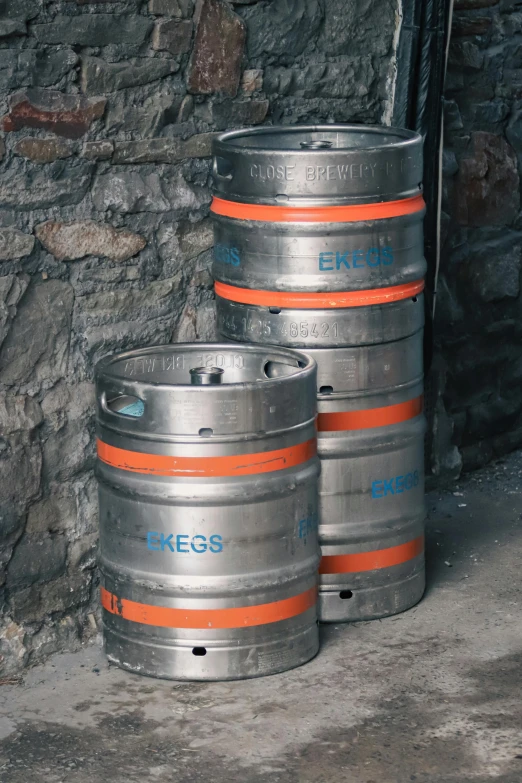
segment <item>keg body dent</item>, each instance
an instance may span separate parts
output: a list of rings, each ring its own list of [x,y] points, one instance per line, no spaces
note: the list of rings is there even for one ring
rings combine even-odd
[[[422,383],[423,278],[426,268],[423,251],[422,140],[417,134],[402,130],[353,126],[322,126],[295,128],[268,128],[223,134],[214,144],[215,196],[212,207],[215,229],[214,271],[219,332],[230,340],[288,346],[308,351],[318,363],[318,446],[322,464],[320,484],[320,541],[323,552],[320,582],[320,620],[329,621],[368,619],[402,611],[420,600],[424,589],[424,509]]]
[[[315,436],[315,363],[307,357],[282,349],[267,349],[258,346],[174,345],[131,352],[100,362],[97,371],[98,421],[98,476],[100,503],[100,562],[105,643],[108,657],[122,667],[144,674],[175,679],[234,679],[278,672],[302,664],[317,653],[316,587],[319,556],[317,540],[317,483],[319,470]],[[141,404],[141,415],[125,414],[138,400]]]

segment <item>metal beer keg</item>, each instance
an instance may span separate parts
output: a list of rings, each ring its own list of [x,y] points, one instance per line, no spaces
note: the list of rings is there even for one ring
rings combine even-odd
[[[404,331],[404,321],[415,322],[416,298],[422,292],[426,264],[423,253],[423,220],[425,209],[421,192],[422,142],[420,135],[409,131],[377,127],[334,125],[286,128],[263,128],[222,134],[214,143],[214,171],[215,193],[211,209],[215,227],[214,271],[219,333],[233,340],[304,347],[339,346],[394,341]]]
[[[419,601],[425,586],[424,551],[424,443],[425,421],[422,410],[422,329],[394,343],[332,350],[316,349],[309,352],[321,367],[318,402],[318,449],[321,460],[320,497],[322,559],[320,569],[319,615],[323,622],[375,619],[403,611]]]
[[[109,659],[124,668],[146,675],[177,679],[216,680],[252,677],[283,671],[308,661],[318,651],[317,602],[317,570],[320,557],[317,539],[319,461],[316,454],[316,366],[311,357],[282,348],[247,345],[166,345],[128,352],[101,360],[96,370],[99,504],[100,508],[100,563],[105,644]]]
[[[214,275],[220,333],[230,340],[288,346],[306,350],[317,360],[319,401],[318,446],[324,469],[320,482],[320,537],[324,558],[321,568],[320,619],[327,621],[366,619],[402,611],[418,601],[424,589],[423,538],[424,501],[423,496],[422,333],[424,318],[423,289],[426,266],[423,253],[422,138],[414,132],[389,128],[332,125],[288,128],[264,128],[222,134],[214,143],[214,200],[211,208],[215,225]]]
[[[420,188],[422,173],[422,141],[419,135],[408,131],[375,127],[329,126],[282,128],[259,128],[222,134],[214,143],[214,200],[211,208],[215,227],[214,276],[219,283],[255,292],[321,292],[374,290],[389,287],[422,280],[426,270],[423,254],[423,226],[424,204]],[[279,305],[275,299],[269,306]]]

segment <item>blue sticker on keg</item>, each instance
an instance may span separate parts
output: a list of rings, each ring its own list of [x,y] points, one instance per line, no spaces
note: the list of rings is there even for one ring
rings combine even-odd
[[[217,244],[214,247],[214,256],[216,261],[236,267],[240,266],[240,251],[235,247],[229,247],[225,245]]]
[[[317,514],[313,514],[298,521],[298,538],[306,538],[309,534],[313,533],[317,530],[318,526],[318,519]]]
[[[394,263],[393,249],[389,246],[379,248],[373,247],[362,249],[349,250],[344,252],[321,252],[318,259],[319,271],[339,271],[369,267],[387,266]]]
[[[143,401],[137,400],[132,403],[117,411],[120,414],[135,417],[140,417],[143,415],[145,407]]]
[[[398,495],[416,488],[419,484],[420,478],[418,469],[405,474],[387,479],[372,481],[372,499],[383,498],[392,495]]]
[[[202,554],[208,552],[216,554],[223,552],[223,537],[217,534],[213,534],[207,538],[205,535],[198,534],[193,536],[186,534],[166,534],[158,532],[147,532],[147,548],[152,551],[179,553],[187,553]]]

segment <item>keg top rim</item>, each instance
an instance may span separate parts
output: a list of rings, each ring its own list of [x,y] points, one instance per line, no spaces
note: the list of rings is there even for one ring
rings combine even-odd
[[[287,379],[298,379],[313,373],[316,367],[316,360],[305,352],[281,346],[256,344],[237,343],[173,343],[164,345],[144,347],[105,356],[96,363],[95,374],[98,379],[102,377],[128,381],[133,380],[156,388],[188,390],[192,393],[200,393],[203,388],[206,394],[217,393],[224,388],[264,387],[275,382],[279,382],[285,378],[268,376],[254,380],[248,380],[201,386],[193,385],[188,374],[186,383],[148,380],[144,377],[129,377],[117,370],[117,365],[131,361],[164,354],[203,353],[218,353],[236,354],[240,353],[259,354],[260,358],[265,357],[266,363],[277,358],[297,359],[301,364],[295,365],[295,371],[286,376]]]
[[[267,126],[228,131],[219,135],[214,141],[215,146],[225,145],[238,150],[269,153],[273,154],[277,152],[308,155],[312,151],[314,155],[329,154],[341,151],[349,152],[373,150],[383,152],[415,145],[422,143],[422,136],[417,132],[402,128],[388,126],[356,124],[324,124],[320,125]],[[333,133],[331,132],[351,134],[357,133],[372,134],[376,137],[384,136],[395,137],[384,143],[378,143],[361,146],[354,145],[312,149],[296,146],[295,149],[286,147],[280,149],[276,147],[264,146],[262,142],[263,137],[304,133]],[[251,137],[259,138],[259,146],[252,146],[241,144],[242,140]]]

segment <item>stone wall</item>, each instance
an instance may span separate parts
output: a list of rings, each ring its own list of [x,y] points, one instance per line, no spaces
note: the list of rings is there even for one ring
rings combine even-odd
[[[96,490],[94,480],[93,364],[104,354],[147,344],[213,338],[214,320],[209,266],[212,237],[209,222],[209,148],[215,131],[263,122],[380,121],[391,115],[397,2],[371,0],[203,0],[194,8],[192,0],[52,0],[0,0],[0,479],[0,671],[5,675],[96,633]]]
[[[443,243],[438,288],[435,327],[437,350],[436,367],[440,397],[436,409],[434,464],[436,474],[448,476],[486,464],[490,459],[522,445],[522,298],[520,294],[520,273],[522,253],[522,217],[520,199],[520,176],[522,161],[522,2],[514,0],[456,0],[446,88],[443,215]]]

